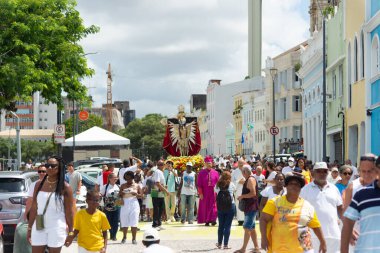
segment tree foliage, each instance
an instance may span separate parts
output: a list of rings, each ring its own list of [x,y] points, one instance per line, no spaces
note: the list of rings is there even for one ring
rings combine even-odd
[[[97,115],[91,114],[89,114],[89,118],[85,121],[80,121],[77,117],[76,122],[76,124],[78,124],[77,130],[78,128],[79,132],[79,133],[87,130],[95,126],[102,127],[103,125],[103,121],[102,117]],[[65,134],[66,138],[69,138],[73,136],[73,117],[72,117],[64,121],[65,127]],[[78,134],[77,131],[76,134]]]
[[[94,26],[85,27],[79,13],[75,8],[77,2],[70,0],[0,0],[0,108],[14,110],[14,100],[31,101],[33,93],[39,91],[46,100],[56,104],[62,109],[63,105],[61,95],[63,91],[67,93],[69,97],[81,101],[88,99],[86,87],[80,83],[80,79],[91,76],[94,71],[88,67],[83,48],[77,43],[88,35],[98,32],[98,28]]]
[[[21,139],[21,149],[22,155],[21,157],[23,162],[27,162],[30,158],[31,159],[36,162],[39,162],[56,153],[55,145],[52,140],[43,142]],[[8,148],[9,150],[9,154],[11,159],[17,159],[17,147],[15,141],[11,139],[0,138],[0,158],[8,158]]]
[[[131,140],[131,148],[133,151],[134,155],[144,158],[143,156],[147,156],[151,159],[158,160],[165,152],[162,147],[162,144],[165,132],[165,126],[160,123],[163,118],[163,116],[159,114],[149,114],[141,119],[136,119],[129,123],[127,127],[119,131],[119,134]]]

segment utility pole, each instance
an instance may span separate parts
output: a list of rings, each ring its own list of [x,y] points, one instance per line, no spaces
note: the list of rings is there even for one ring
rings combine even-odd
[[[15,112],[11,111],[9,111],[16,119],[17,123],[16,130],[16,134],[17,152],[17,166],[18,170],[20,169],[21,165],[21,149],[20,132],[20,126],[19,121],[20,121],[18,116]]]
[[[111,64],[109,64],[108,67],[108,71],[106,72],[107,76],[107,106],[106,111],[107,127],[108,131],[112,131],[112,77],[111,68]]]

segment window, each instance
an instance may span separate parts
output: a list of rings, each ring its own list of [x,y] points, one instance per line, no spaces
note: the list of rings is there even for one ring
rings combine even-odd
[[[363,44],[365,43],[364,40],[364,34],[362,30],[361,32],[361,77],[364,78],[365,73],[364,73],[365,71],[365,67],[364,69],[365,65],[364,48],[365,45]]]
[[[332,83],[333,89],[332,94],[332,98],[335,99],[336,99],[337,85],[337,83],[335,71],[334,69],[332,76],[332,80],[333,78]]]
[[[379,70],[379,41],[377,36],[375,36],[372,42],[371,55],[371,77],[373,77],[378,74]]]
[[[293,96],[293,112],[299,112],[301,111],[300,96]]]
[[[351,67],[352,69],[351,60],[351,46],[349,42],[347,53],[348,52],[347,60],[348,64],[348,69],[347,73],[348,81],[348,105],[349,109],[351,107],[352,99],[351,89],[352,84],[352,80]]]
[[[354,71],[354,81],[357,82],[358,80],[358,50],[357,39],[355,36],[354,45],[354,63],[353,61],[354,67],[353,65],[354,69],[353,69]]]
[[[339,68],[338,72],[339,78],[338,76],[339,80],[339,88],[338,95],[340,98],[343,94],[343,65],[340,65]]]
[[[286,103],[287,105],[287,100],[285,97],[283,100],[283,119],[287,119],[287,112],[286,114],[287,110]]]

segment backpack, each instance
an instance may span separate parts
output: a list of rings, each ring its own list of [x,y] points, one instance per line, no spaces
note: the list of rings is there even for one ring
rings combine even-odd
[[[228,191],[229,185],[227,188],[221,189],[220,190],[218,193],[216,198],[217,206],[218,211],[226,211],[231,210],[232,206],[232,198],[230,192]]]

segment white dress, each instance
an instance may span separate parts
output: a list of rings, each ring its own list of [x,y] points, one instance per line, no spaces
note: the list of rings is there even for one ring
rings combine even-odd
[[[44,217],[44,230],[36,230],[36,222],[34,222],[32,229],[31,236],[32,246],[39,246],[46,245],[50,247],[62,247],[65,241],[66,237],[66,221],[63,203],[64,199],[62,195],[62,201],[56,201],[55,197],[55,193],[53,192],[50,198]],[[39,191],[37,198],[37,215],[43,214],[44,209],[50,192]]]
[[[137,192],[138,185],[134,183],[133,182],[132,186],[123,190],[124,195],[123,196],[124,203],[120,211],[120,219],[121,227],[137,227],[138,225],[139,218],[140,212],[140,207],[137,198],[130,193],[133,192]]]

